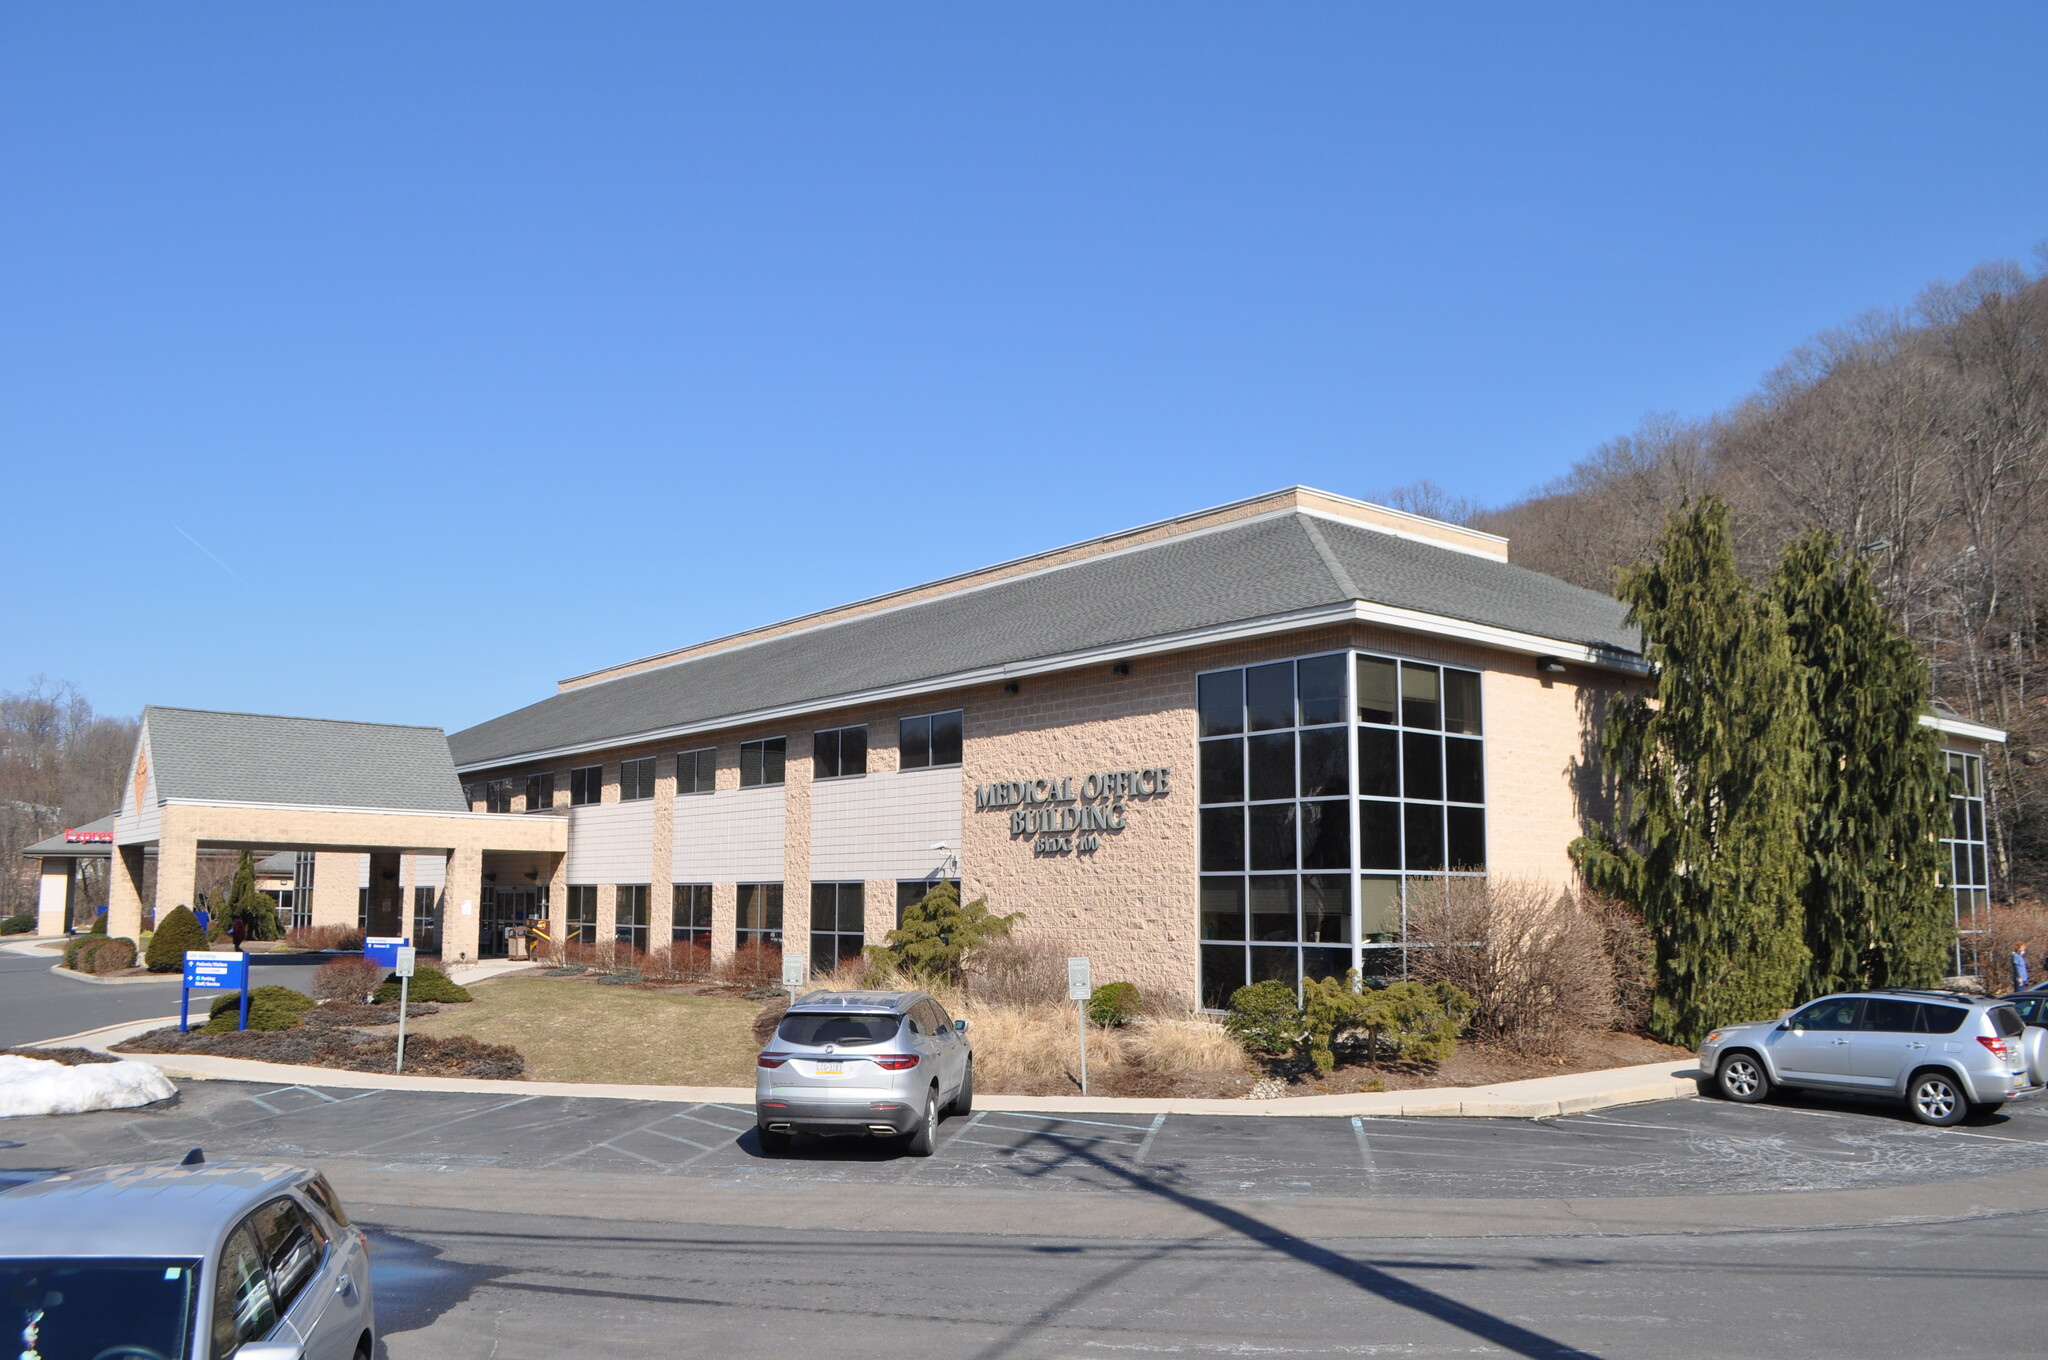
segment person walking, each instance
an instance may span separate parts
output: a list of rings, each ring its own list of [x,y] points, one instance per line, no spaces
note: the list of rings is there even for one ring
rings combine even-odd
[[[242,952],[244,944],[248,936],[248,926],[246,920],[238,916],[231,920],[229,933],[234,949],[238,952]]]
[[[2024,990],[2030,985],[2030,975],[2027,954],[2030,942],[2023,940],[2017,943],[2011,955],[2011,960],[2015,990]]]

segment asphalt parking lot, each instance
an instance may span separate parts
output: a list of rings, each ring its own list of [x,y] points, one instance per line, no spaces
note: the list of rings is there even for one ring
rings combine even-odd
[[[890,1141],[800,1138],[788,1157],[764,1158],[753,1139],[751,1109],[737,1105],[684,1105],[580,1098],[378,1091],[188,1081],[176,1101],[143,1110],[12,1121],[0,1130],[0,1177],[18,1177],[67,1166],[168,1156],[200,1144],[213,1153],[352,1162],[456,1176],[473,1169],[701,1178],[735,1184],[908,1186],[1055,1191],[1115,1188],[1131,1168],[1201,1193],[1255,1200],[1310,1196],[1480,1198],[1650,1196],[1824,1191],[1961,1179],[2048,1166],[2048,1102],[2018,1102],[1996,1116],[1954,1129],[1926,1129],[1886,1106],[1801,1098],[1754,1107],[1688,1099],[1548,1120],[1265,1118],[984,1113],[946,1121],[933,1158],[905,1159]]]

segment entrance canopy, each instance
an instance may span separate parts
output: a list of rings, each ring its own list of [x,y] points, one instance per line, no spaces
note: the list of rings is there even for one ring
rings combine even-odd
[[[438,907],[444,958],[474,958],[483,856],[488,851],[525,852],[558,867],[568,847],[565,818],[470,812],[442,729],[154,707],[145,708],[114,828],[108,931],[131,938],[141,929],[143,860],[150,846],[158,853],[156,904],[160,912],[192,901],[197,853],[208,849],[309,850],[319,855],[442,855],[446,864]],[[358,915],[353,859],[348,868],[315,874],[315,924],[355,924]]]

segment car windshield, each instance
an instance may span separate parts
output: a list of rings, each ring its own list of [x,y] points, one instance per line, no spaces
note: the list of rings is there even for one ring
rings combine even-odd
[[[896,1037],[901,1018],[889,1014],[797,1013],[786,1016],[777,1032],[782,1042],[801,1047],[813,1047],[829,1044],[848,1047],[875,1045]]]
[[[43,1360],[91,1360],[103,1354],[161,1356],[165,1360],[183,1360],[188,1355],[198,1262],[187,1260],[88,1259],[0,1259],[0,1334],[19,1347],[19,1354]]]

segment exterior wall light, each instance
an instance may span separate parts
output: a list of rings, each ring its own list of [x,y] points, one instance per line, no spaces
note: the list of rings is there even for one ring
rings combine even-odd
[[[1126,662],[1117,662],[1112,669],[1114,674],[1121,677],[1130,675],[1130,665]]]
[[[1565,672],[1566,668],[1563,662],[1555,656],[1541,656],[1536,659],[1536,666],[1539,672],[1551,674],[1561,674]]]

